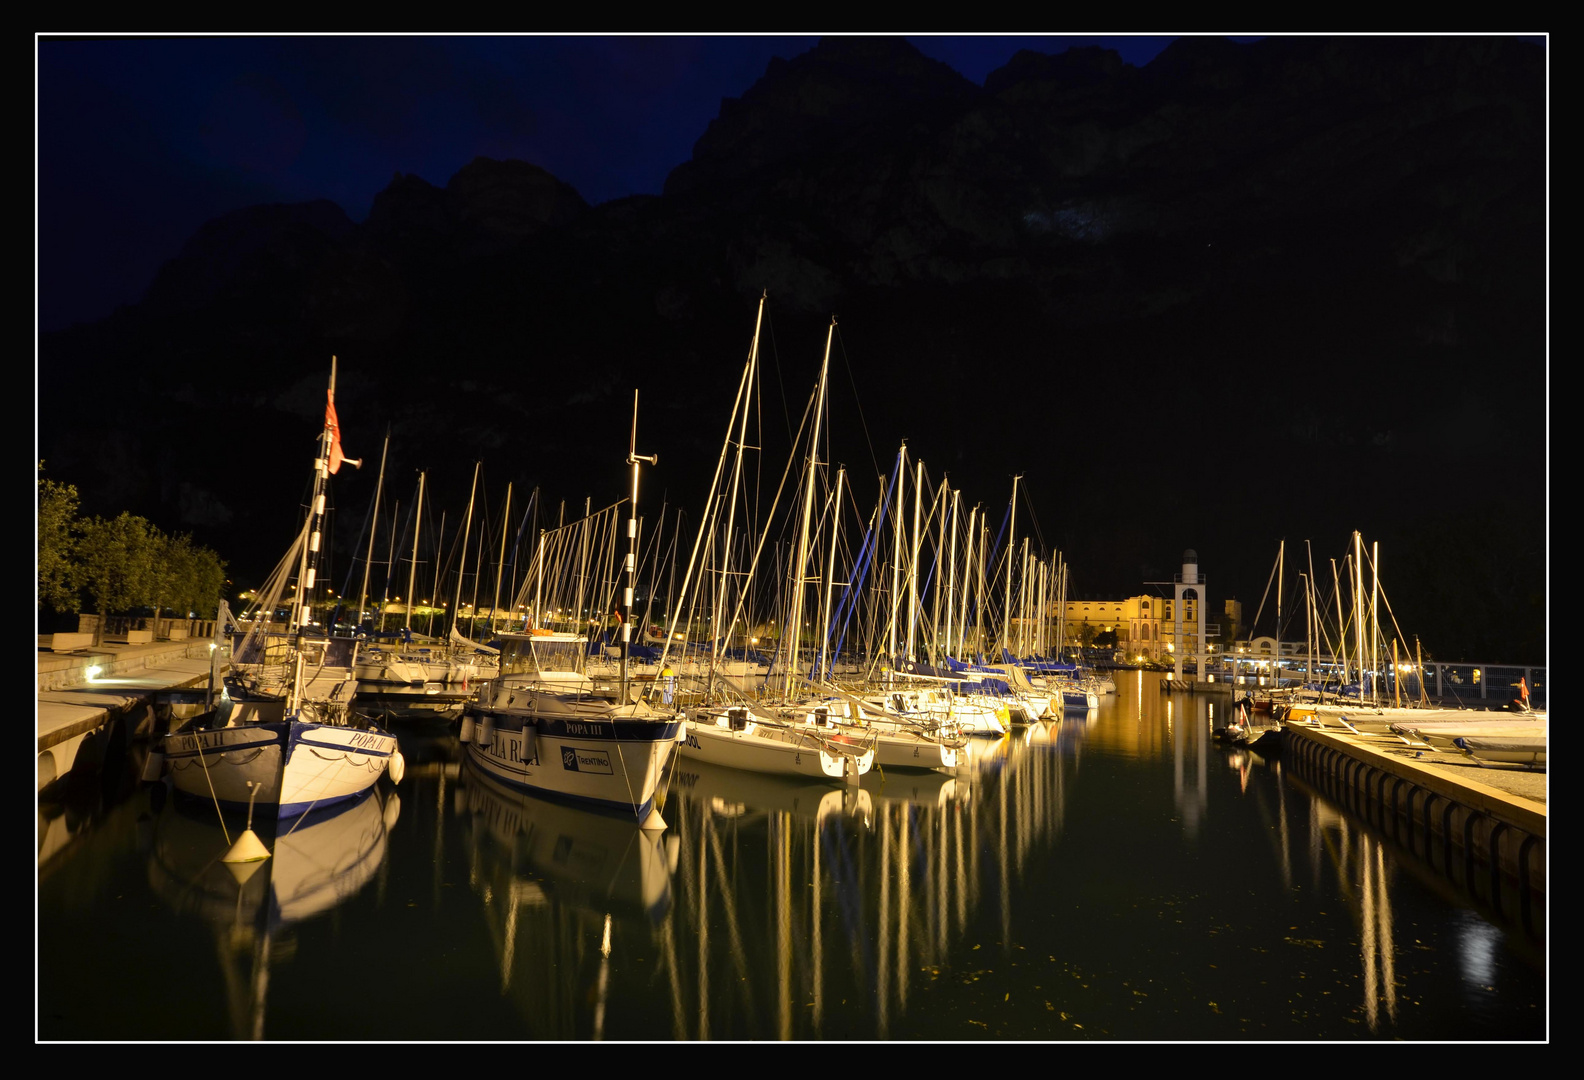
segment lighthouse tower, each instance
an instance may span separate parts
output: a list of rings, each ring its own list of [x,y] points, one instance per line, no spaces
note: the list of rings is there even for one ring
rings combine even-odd
[[[1196,630],[1194,634],[1192,658],[1195,662],[1196,674],[1195,681],[1206,681],[1208,677],[1208,652],[1206,636],[1206,616],[1207,606],[1204,594],[1204,582],[1199,573],[1197,555],[1193,549],[1184,551],[1182,572],[1178,575],[1175,585],[1173,656],[1174,660],[1173,680],[1182,681],[1185,656],[1184,625],[1185,603],[1193,602]]]

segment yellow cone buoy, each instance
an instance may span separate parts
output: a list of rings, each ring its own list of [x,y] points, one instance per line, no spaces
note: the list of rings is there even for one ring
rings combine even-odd
[[[270,852],[251,829],[246,829],[221,859],[226,863],[254,863],[270,858]]]
[[[253,802],[259,788],[254,782],[248,781],[250,792],[248,820],[247,827],[222,858],[222,862],[229,864],[257,863],[270,857],[270,852],[252,830]]]

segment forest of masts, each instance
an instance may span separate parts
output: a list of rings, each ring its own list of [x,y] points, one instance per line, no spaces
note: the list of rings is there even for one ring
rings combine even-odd
[[[479,642],[501,632],[570,631],[613,642],[624,619],[632,619],[632,640],[678,658],[690,653],[757,654],[785,671],[845,669],[871,675],[901,658],[936,665],[945,657],[1053,656],[1063,640],[1068,568],[1060,553],[1044,549],[1021,476],[1014,477],[1008,504],[996,515],[912,458],[904,440],[872,503],[861,506],[844,466],[831,467],[827,387],[833,319],[820,372],[774,489],[761,474],[764,433],[758,421],[758,325],[740,384],[706,505],[696,524],[677,508],[662,504],[654,516],[629,514],[630,497],[595,510],[590,498],[571,521],[564,501],[549,518],[536,488],[514,517],[511,485],[494,516],[482,495],[478,463],[462,520],[448,527],[444,512],[436,522],[421,473],[411,500],[381,508],[385,463],[358,542],[361,550],[343,584],[335,620],[380,632],[444,633],[452,625]]]

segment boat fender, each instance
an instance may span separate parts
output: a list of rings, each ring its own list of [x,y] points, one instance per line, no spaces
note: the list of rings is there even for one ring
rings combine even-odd
[[[482,748],[488,748],[493,740],[494,726],[492,717],[486,716],[476,730],[474,738],[474,742]]]
[[[400,784],[404,776],[405,766],[403,755],[398,751],[393,751],[387,763],[387,771],[393,784]]]
[[[464,744],[473,741],[475,733],[475,722],[471,714],[464,713],[461,720],[459,734],[459,741]]]

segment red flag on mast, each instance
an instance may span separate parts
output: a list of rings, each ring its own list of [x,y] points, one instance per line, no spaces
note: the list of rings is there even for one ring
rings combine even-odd
[[[330,445],[328,455],[328,471],[332,474],[337,472],[344,459],[339,437],[339,429],[338,420],[334,404],[334,393],[331,389],[327,394],[327,405],[325,419],[326,428],[330,434]]]

